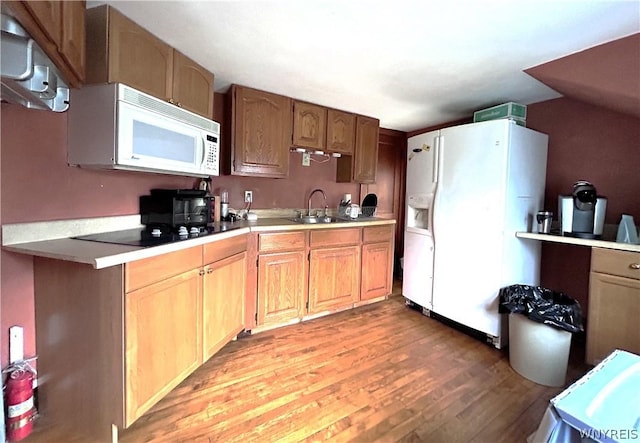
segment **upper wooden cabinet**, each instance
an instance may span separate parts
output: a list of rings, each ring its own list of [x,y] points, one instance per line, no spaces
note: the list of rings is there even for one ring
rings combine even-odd
[[[372,118],[358,115],[356,118],[356,126],[355,147],[353,156],[344,156],[338,159],[337,174],[336,182],[348,182],[352,181],[360,183],[374,183],[376,177],[379,131],[379,120]]]
[[[80,87],[85,80],[85,0],[81,1],[17,1],[3,2],[3,8],[6,7],[8,13],[14,16],[54,63],[70,87]]]
[[[332,109],[328,109],[327,116],[327,138],[326,145],[328,151],[349,155],[353,154],[355,137],[355,122],[356,118],[354,114],[349,113]]]
[[[355,115],[350,113],[327,108],[317,105],[299,101],[294,101],[293,124],[293,146],[351,155],[354,149],[355,131]]]
[[[305,147],[320,150],[325,150],[325,141],[327,122],[327,109],[321,106],[299,101],[294,101],[293,106],[293,146]]]
[[[156,97],[165,100],[210,119],[213,117],[214,75],[171,47],[107,4],[86,10],[87,30],[87,51],[91,54],[87,66],[87,83],[111,83],[120,82]]]
[[[231,174],[236,175],[247,175],[280,178],[288,176],[289,162],[289,150],[292,138],[292,102],[290,98],[233,84],[231,91],[231,116]]]
[[[211,119],[213,116],[214,76],[192,60],[188,58],[178,51],[174,49],[173,64],[173,86],[172,99],[175,104],[190,111],[204,116]]]

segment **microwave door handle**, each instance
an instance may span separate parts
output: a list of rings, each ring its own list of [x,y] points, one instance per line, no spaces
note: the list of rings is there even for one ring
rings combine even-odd
[[[202,154],[201,162],[201,166],[204,166],[207,156],[207,145],[205,142],[205,137],[200,137],[201,148]]]

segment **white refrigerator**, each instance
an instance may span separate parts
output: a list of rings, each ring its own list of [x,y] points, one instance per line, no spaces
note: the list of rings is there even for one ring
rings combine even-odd
[[[548,136],[520,126],[506,119],[458,126],[410,138],[408,144],[405,244],[403,294],[410,300],[430,311],[485,334],[489,342],[500,349],[507,341],[505,318],[497,312],[499,288],[513,284],[539,284],[540,243],[516,238],[515,231],[530,231],[536,212],[543,209]],[[417,196],[422,196],[427,201],[416,205]]]

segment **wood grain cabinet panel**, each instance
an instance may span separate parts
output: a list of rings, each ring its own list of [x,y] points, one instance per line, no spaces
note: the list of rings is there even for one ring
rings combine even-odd
[[[392,291],[393,279],[394,235],[394,229],[392,225],[387,225],[383,226],[375,226],[363,228],[362,262],[362,275],[360,293],[360,300],[367,300],[389,295]]]
[[[306,244],[306,233],[302,231],[295,232],[263,233],[259,234],[259,243],[258,248],[261,253],[268,252],[280,252],[290,250],[296,250],[303,249]]]
[[[325,150],[325,144],[327,121],[327,109],[321,106],[299,101],[293,101],[293,146],[308,148],[318,150]]]
[[[61,47],[62,41],[62,4],[65,2],[55,1],[44,1],[36,1],[24,2],[25,5],[42,28],[47,36],[57,47]]]
[[[336,181],[343,182],[374,183],[376,178],[379,134],[379,120],[373,118],[357,115],[356,119],[355,144],[353,156],[344,156],[338,159]]]
[[[286,252],[260,255],[258,261],[258,325],[278,324],[301,318],[303,314],[306,280],[305,264],[307,259],[304,251]]]
[[[377,163],[379,128],[379,120],[372,118],[361,116],[357,116],[356,121],[356,143],[354,155],[354,181],[361,183],[371,183],[375,182]]]
[[[592,248],[592,257],[589,288],[589,305],[587,329],[587,338],[586,361],[590,364],[597,364],[615,349],[621,349],[640,354],[640,324],[638,320],[640,316],[640,254],[636,253],[598,248]]]
[[[362,300],[370,299],[390,295],[392,288],[393,245],[389,242],[366,244],[362,246],[362,283],[360,296]]]
[[[349,246],[341,247],[314,249],[310,250],[309,271],[309,303],[308,312],[312,314],[352,305],[359,299],[360,266],[360,246]]]
[[[173,62],[173,88],[172,99],[178,106],[208,118],[213,118],[214,75],[195,62],[174,49]]]
[[[120,82],[158,98],[169,102],[210,119],[213,115],[213,74],[185,56],[109,5],[103,5],[86,10],[87,50],[92,56],[87,60],[87,83],[111,83]]]
[[[280,178],[288,176],[289,164],[289,151],[292,140],[292,102],[290,98],[233,84],[231,92],[232,96],[231,110],[232,114],[231,165],[231,173],[235,175],[244,175]]]
[[[85,2],[67,1],[62,2],[62,37],[60,45],[60,51],[62,56],[68,63],[71,68],[76,74],[80,78],[84,79],[85,75],[86,57],[85,30],[86,30],[85,19]]]
[[[355,134],[355,116],[354,114],[332,109],[328,109],[327,116],[327,150],[331,152],[335,152],[347,155],[352,155],[354,150]]]
[[[202,281],[198,268],[127,294],[125,304],[125,342],[126,426],[131,424],[201,364],[202,360]]]
[[[238,254],[205,266],[205,271],[203,287],[203,361],[207,360],[244,329],[244,307],[246,263],[246,251]]]

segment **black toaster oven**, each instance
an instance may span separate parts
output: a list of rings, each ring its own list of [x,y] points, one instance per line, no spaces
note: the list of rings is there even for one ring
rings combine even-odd
[[[212,222],[211,202],[212,198],[206,195],[206,191],[189,189],[152,189],[149,195],[140,196],[140,204],[141,222],[149,228],[162,228],[176,230],[182,226],[187,227],[203,227]]]

